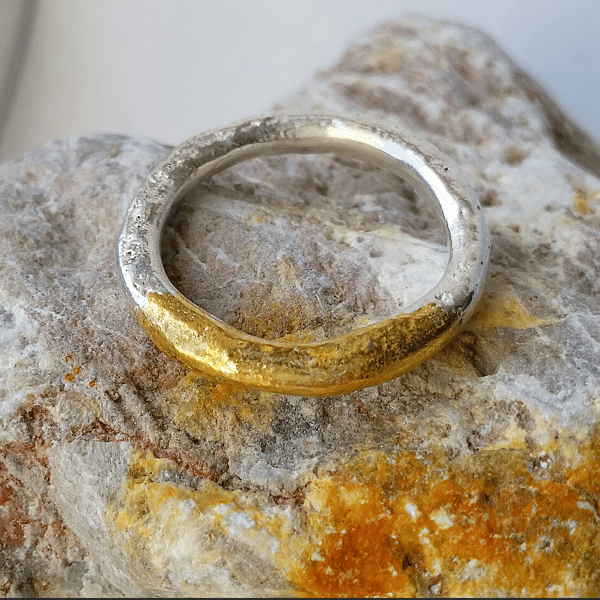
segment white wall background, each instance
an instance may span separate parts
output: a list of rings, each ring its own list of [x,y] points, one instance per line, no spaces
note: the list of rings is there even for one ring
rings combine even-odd
[[[297,90],[313,73],[334,63],[353,39],[380,23],[413,11],[471,24],[491,34],[516,61],[543,84],[579,123],[600,140],[600,0],[246,0],[0,0],[0,162],[46,141],[75,134],[120,133],[177,144],[198,132],[269,110],[272,104]],[[14,35],[20,17],[22,34]],[[31,23],[31,35],[27,37],[27,23]]]

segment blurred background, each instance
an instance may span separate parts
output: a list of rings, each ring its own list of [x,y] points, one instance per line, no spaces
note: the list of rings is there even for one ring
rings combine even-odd
[[[380,23],[413,12],[463,22],[488,32],[518,64],[536,78],[586,131],[600,140],[600,0],[260,0],[0,0],[0,162],[22,154],[28,149],[54,139],[92,133],[119,133],[176,145],[199,132],[268,111],[273,104],[298,90],[314,73],[334,64],[352,41]]]

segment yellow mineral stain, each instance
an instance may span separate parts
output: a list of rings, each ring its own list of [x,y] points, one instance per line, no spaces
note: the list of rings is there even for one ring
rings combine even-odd
[[[528,450],[527,433],[523,428],[518,426],[514,421],[511,421],[507,429],[502,432],[501,438],[487,445],[486,446],[486,451],[509,449]]]
[[[259,285],[244,295],[232,325],[237,329],[254,336],[268,340],[278,340],[292,342],[313,342],[332,336],[324,331],[323,323],[329,328],[337,328],[341,319],[354,317],[349,313],[342,315],[338,313],[333,317],[317,299],[307,297],[302,288],[297,266],[291,258],[284,256],[276,264],[277,286]]]
[[[402,68],[405,63],[405,59],[401,50],[396,47],[389,47],[381,50],[374,55],[369,62],[371,67],[380,73],[386,75],[392,74],[397,72]]]
[[[577,193],[573,195],[573,208],[580,214],[585,216],[590,215],[596,212],[596,209],[591,205],[591,201],[599,194],[597,193],[591,198],[586,194]]]
[[[491,276],[486,283],[485,288],[475,313],[469,322],[468,328],[476,332],[483,332],[500,327],[524,329],[552,323],[554,319],[550,317],[537,317],[529,314],[523,306],[511,285],[501,276]]]
[[[303,537],[297,534],[294,521],[287,510],[277,507],[266,514],[259,508],[269,503],[266,494],[225,490],[207,479],[195,489],[160,479],[161,473],[178,468],[172,461],[157,458],[146,452],[136,452],[130,465],[129,476],[118,497],[111,500],[106,513],[107,519],[113,526],[112,531],[114,543],[125,552],[134,565],[142,565],[160,578],[165,576],[164,568],[175,552],[185,552],[188,559],[198,564],[223,565],[229,560],[233,559],[228,565],[234,577],[238,576],[251,586],[255,581],[252,577],[248,580],[248,568],[242,564],[242,572],[236,572],[238,562],[234,556],[227,556],[227,546],[213,547],[206,539],[231,536],[252,549],[258,560],[273,565],[280,563],[284,572],[288,561],[299,560],[306,543]],[[279,593],[288,596],[295,591],[293,585],[285,586]],[[205,532],[204,536],[195,537],[196,530]],[[256,572],[256,581],[265,573]],[[231,545],[230,552],[235,553],[235,542]],[[189,564],[181,565],[182,570],[189,569]],[[243,523],[242,529],[235,521]]]
[[[597,202],[600,195],[600,190],[591,191],[583,184],[573,179],[571,182],[574,194],[573,193],[572,203],[574,211],[584,216],[587,216],[596,212],[594,205]]]
[[[130,466],[129,477],[123,488],[122,497],[109,506],[107,514],[118,530],[133,534],[132,538],[153,539],[161,522],[158,516],[163,513],[168,504],[175,506],[191,499],[194,503],[194,512],[199,513],[208,508],[232,501],[235,497],[234,493],[226,491],[208,480],[199,490],[155,480],[164,469],[173,469],[175,464],[167,459],[159,459],[147,452],[136,452]],[[190,522],[195,519],[191,515]]]
[[[164,411],[177,427],[196,437],[206,437],[207,429],[211,434],[221,430],[229,418],[241,421],[260,431],[270,431],[270,425],[277,400],[274,394],[247,390],[230,384],[217,384],[191,372],[181,378],[174,387],[169,390],[164,407]]]
[[[583,215],[589,215],[595,212],[594,208],[589,204],[588,198],[579,194],[575,194],[573,197],[573,206],[575,210],[579,213]]]
[[[284,297],[280,294],[270,297],[267,303],[258,304],[262,299],[258,299],[254,302],[247,302],[241,310],[236,327],[248,334],[267,340],[275,339],[288,342],[312,342],[324,337],[322,328],[309,327],[310,323],[315,320],[320,307],[316,301],[310,302],[303,298],[298,292],[289,293]]]

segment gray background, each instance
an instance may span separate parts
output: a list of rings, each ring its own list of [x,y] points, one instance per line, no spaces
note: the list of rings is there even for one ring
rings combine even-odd
[[[565,109],[598,140],[600,136],[600,0],[376,0],[85,0],[1,0],[0,5],[0,161],[6,160],[48,140],[90,133],[119,133],[149,138],[175,145],[198,132],[270,110],[272,103],[293,93],[314,73],[335,63],[349,43],[376,25],[411,11],[471,24],[491,34],[513,58],[548,89]]]

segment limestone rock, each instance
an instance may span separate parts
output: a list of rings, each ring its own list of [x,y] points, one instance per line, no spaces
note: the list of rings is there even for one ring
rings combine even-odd
[[[169,150],[160,144],[114,136],[93,136],[48,144],[0,167],[0,499],[0,593],[16,595],[127,596],[135,595],[274,596],[307,595],[592,596],[600,594],[600,438],[600,151],[489,38],[472,29],[416,16],[386,24],[352,46],[336,66],[317,75],[301,92],[278,107],[355,113],[411,128],[452,157],[481,198],[491,232],[492,258],[484,297],[467,330],[438,355],[397,380],[345,396],[315,399],[254,392],[211,382],[190,374],[154,348],[128,311],[115,269],[115,243],[126,206],[153,164]],[[402,180],[342,156],[291,156],[250,160],[214,178],[189,194],[169,223],[162,253],[169,276],[190,299],[239,328],[260,336],[319,339],[397,312],[439,278],[445,263],[444,239],[434,213]]]

